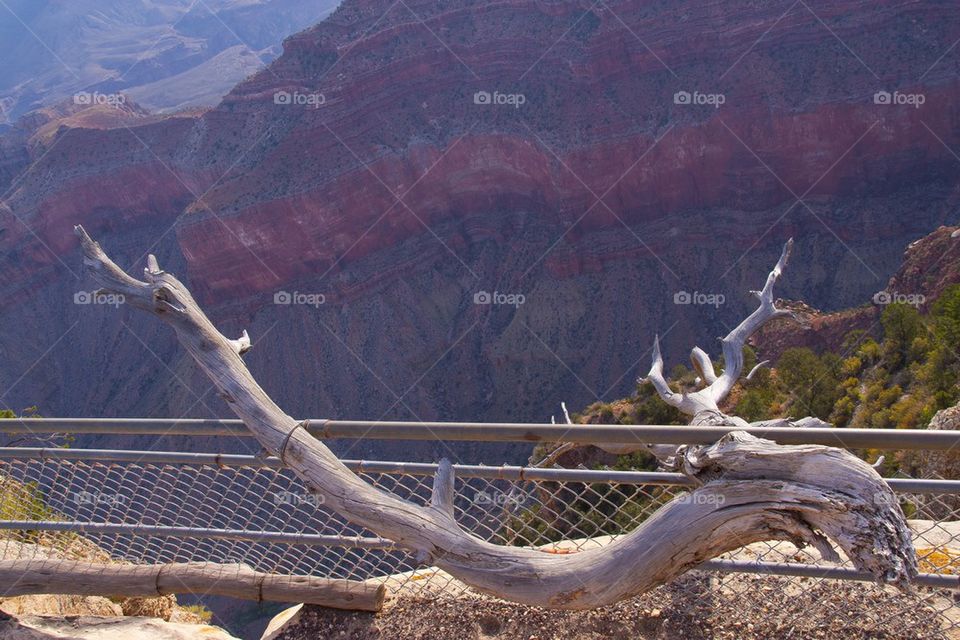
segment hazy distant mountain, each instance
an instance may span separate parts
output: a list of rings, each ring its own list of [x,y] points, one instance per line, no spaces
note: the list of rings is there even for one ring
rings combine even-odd
[[[145,107],[155,110],[170,110],[182,107],[215,104],[230,88],[280,54],[282,39],[319,21],[335,8],[338,0],[7,0],[0,8],[0,98],[0,124],[8,123],[27,111],[71,97],[75,92],[103,92],[124,91]]]

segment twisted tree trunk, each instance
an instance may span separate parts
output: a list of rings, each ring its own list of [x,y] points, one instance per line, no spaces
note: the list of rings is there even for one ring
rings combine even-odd
[[[487,543],[459,527],[453,516],[453,469],[448,460],[441,461],[430,506],[419,506],[371,486],[345,467],[334,454],[278,407],[253,378],[239,356],[251,346],[245,332],[240,340],[229,340],[214,327],[182,283],[160,269],[151,255],[142,282],[121,271],[81,227],[77,227],[88,270],[105,290],[124,295],[127,304],[154,314],[173,328],[182,344],[215,384],[221,396],[268,452],[278,457],[337,513],[411,551],[419,562],[435,564],[479,591],[529,605],[573,609],[599,607],[645,592],[715,556],[759,540],[784,540],[815,545],[830,557],[836,557],[827,539],[836,543],[858,568],[872,572],[879,580],[902,584],[917,574],[916,559],[903,515],[892,492],[870,466],[843,450],[820,446],[781,446],[736,431],[710,446],[677,449],[675,464],[703,486],[670,502],[636,529],[604,548],[563,556]],[[741,420],[724,416],[715,405],[738,378],[743,359],[735,343],[746,339],[773,307],[772,298],[723,341],[728,369],[707,388],[689,396],[673,393],[665,383],[658,347],[651,376],[667,400],[695,416],[694,423],[745,424]],[[786,260],[787,250],[762,295],[767,293]]]

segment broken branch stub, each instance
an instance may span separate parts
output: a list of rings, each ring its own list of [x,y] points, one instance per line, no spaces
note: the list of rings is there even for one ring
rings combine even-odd
[[[229,406],[268,452],[280,458],[313,492],[323,497],[327,508],[410,551],[418,560],[431,562],[477,590],[520,603],[551,608],[584,609],[607,605],[649,590],[722,553],[762,540],[791,540],[823,547],[827,536],[842,549],[858,568],[870,571],[879,579],[902,584],[916,574],[916,561],[904,520],[893,494],[870,467],[845,451],[820,446],[785,447],[741,433],[729,435],[714,445],[685,450],[682,467],[703,486],[670,502],[630,533],[604,547],[563,556],[489,543],[460,528],[452,514],[453,467],[441,463],[430,506],[419,506],[372,486],[348,469],[324,444],[309,434],[298,421],[283,412],[255,381],[239,355],[243,350],[214,327],[182,283],[151,261],[142,282],[121,271],[83,229],[77,227],[88,270],[104,289],[124,294],[132,306],[152,313],[172,327],[182,345],[207,374]]]

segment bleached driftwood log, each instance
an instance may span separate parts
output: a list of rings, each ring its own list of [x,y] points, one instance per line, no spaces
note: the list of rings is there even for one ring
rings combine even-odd
[[[221,564],[201,562],[148,565],[108,564],[58,559],[0,560],[0,596],[7,597],[38,594],[98,595],[108,597],[148,597],[170,594],[222,595],[256,601],[301,602],[348,610],[381,611],[386,590],[383,586],[355,581],[329,579],[311,576],[293,576],[261,573],[244,564]]]
[[[447,459],[440,462],[430,506],[419,506],[365,483],[293,418],[283,412],[259,386],[242,361],[237,343],[223,336],[200,309],[185,286],[150,259],[142,282],[125,274],[81,228],[77,227],[87,269],[104,289],[124,295],[128,305],[154,314],[172,327],[183,345],[220,391],[221,396],[268,452],[278,457],[337,513],[412,552],[420,563],[432,563],[480,591],[525,604],[566,609],[594,608],[645,592],[715,556],[759,540],[784,539],[828,549],[828,537],[859,567],[884,581],[903,584],[917,574],[916,559],[902,513],[892,492],[870,466],[843,450],[820,446],[782,446],[741,433],[732,433],[713,445],[682,450],[682,470],[703,485],[667,504],[635,530],[603,548],[564,556],[488,543],[461,529],[453,517],[453,467]],[[716,378],[716,390],[700,399],[677,399],[704,422],[716,423],[722,416],[715,406],[721,390],[732,386],[740,353],[734,344],[745,331],[735,332],[729,348],[724,345],[729,371]]]

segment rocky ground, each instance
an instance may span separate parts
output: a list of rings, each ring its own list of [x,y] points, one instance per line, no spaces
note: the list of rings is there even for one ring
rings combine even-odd
[[[349,612],[306,606],[298,611],[291,609],[277,616],[269,629],[275,632],[263,640],[303,640],[321,638],[352,640],[594,640],[604,639],[683,640],[929,639],[960,640],[960,610],[949,591],[919,590],[911,594],[869,583],[826,581],[808,578],[691,572],[643,596],[596,611],[550,611],[516,605],[476,595],[446,573],[435,569],[395,575],[387,584],[390,595],[379,614]],[[922,570],[955,573],[950,542],[960,538],[960,524],[911,519]],[[722,557],[727,560],[814,563],[821,560],[814,549],[800,550],[790,542],[756,543]],[[604,536],[585,541],[565,541],[556,547],[582,544],[603,546],[609,540]],[[933,567],[929,549],[941,549],[947,564]]]
[[[278,634],[274,640],[303,640],[321,638],[355,640],[486,640],[495,638],[528,640],[673,639],[788,639],[903,639],[960,638],[937,612],[918,601],[912,603],[900,592],[867,585],[769,577],[741,576],[726,580],[720,589],[707,574],[693,574],[636,599],[597,611],[569,612],[549,611],[480,598],[441,599],[437,600],[405,599],[393,603],[380,614],[342,612],[316,607],[304,607],[297,622]],[[750,597],[737,597],[749,592]]]
[[[221,629],[210,625],[170,622],[157,618],[140,616],[118,617],[96,616],[47,616],[31,615],[16,618],[10,617],[0,618],[0,638],[7,640],[132,640],[136,639],[175,640],[237,640]]]

